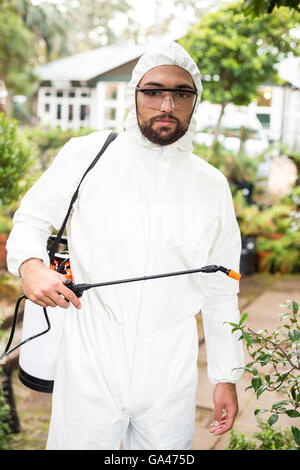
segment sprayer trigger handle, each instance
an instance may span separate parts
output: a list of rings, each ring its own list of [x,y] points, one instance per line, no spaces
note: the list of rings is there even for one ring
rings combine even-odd
[[[65,284],[65,286],[74,292],[77,297],[81,297],[82,295],[82,291],[77,285],[73,283],[71,279],[66,279]]]

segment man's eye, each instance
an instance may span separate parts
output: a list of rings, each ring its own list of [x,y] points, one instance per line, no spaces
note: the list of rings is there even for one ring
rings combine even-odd
[[[161,92],[159,91],[154,90],[150,90],[148,91],[144,91],[144,93],[146,96],[150,96],[152,97],[156,96],[160,96]]]
[[[176,93],[176,97],[177,97],[181,99],[185,99],[189,98],[189,94],[184,92],[178,92]]]

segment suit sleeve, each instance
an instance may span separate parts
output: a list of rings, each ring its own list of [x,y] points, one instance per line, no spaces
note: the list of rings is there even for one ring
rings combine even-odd
[[[67,212],[71,199],[84,172],[92,160],[96,155],[107,136],[107,132],[95,135],[73,138],[63,146],[50,166],[24,196],[19,207],[14,216],[13,227],[6,245],[8,270],[14,275],[19,277],[19,266],[28,258],[40,258],[46,266],[49,266],[49,259],[47,251],[47,239],[54,229],[59,230]]]
[[[203,278],[204,299],[202,309],[202,314],[206,347],[208,376],[211,383],[226,382],[236,383],[242,376],[243,372],[242,368],[244,364],[243,355],[243,347],[239,332],[231,333],[232,327],[224,322],[231,322],[238,323],[240,319],[238,303],[239,282],[220,272],[210,274]],[[220,192],[218,229],[210,247],[207,264],[221,265],[239,272],[241,249],[241,240],[240,231],[236,220],[230,188],[228,183],[226,179]]]

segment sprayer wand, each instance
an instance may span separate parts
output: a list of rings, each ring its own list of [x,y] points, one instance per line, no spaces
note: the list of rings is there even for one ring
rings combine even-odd
[[[69,278],[65,282],[66,287],[73,291],[77,297],[81,297],[83,292],[83,291],[96,287],[101,287],[105,286],[138,281],[144,281],[154,279],[180,275],[198,273],[202,272],[207,273],[214,273],[218,271],[222,271],[227,275],[232,278],[238,280],[241,278],[241,274],[229,269],[222,266],[213,265],[209,265],[198,269],[187,270],[146,276],[126,279],[105,282],[92,284],[74,284]]]
[[[92,284],[74,284],[71,279],[66,279],[65,286],[74,292],[77,297],[81,297],[84,291],[96,287],[101,287],[105,286],[138,281],[145,281],[147,280],[174,276],[204,272],[205,273],[214,273],[218,271],[221,271],[233,279],[238,280],[241,278],[241,274],[235,272],[222,266],[213,265],[209,265],[201,268],[189,270],[166,273],[147,276],[125,279],[105,282]],[[13,339],[18,315],[19,307],[21,300],[28,298],[24,295],[19,298],[16,305],[11,333],[6,348],[0,357],[0,361],[10,354],[12,352],[24,344],[36,338],[45,334],[50,330],[51,326],[47,313],[45,306],[43,309],[44,314],[47,325],[47,329],[38,334],[26,339],[16,346],[9,350],[11,344]]]

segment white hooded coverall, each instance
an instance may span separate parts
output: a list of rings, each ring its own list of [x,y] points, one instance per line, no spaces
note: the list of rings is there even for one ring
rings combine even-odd
[[[238,282],[219,272],[214,274],[192,274],[91,289],[82,295],[82,309],[78,310],[72,305],[67,309],[56,372],[47,449],[118,449],[123,438],[125,449],[190,449],[194,434],[198,343],[195,315],[202,309],[208,365],[208,375],[211,382],[238,382],[243,372],[233,369],[243,366],[242,344],[225,321],[238,322],[240,316],[237,302]],[[200,74],[196,64],[178,43],[168,42],[149,48],[137,63],[128,87],[128,105],[130,110],[125,129],[109,147],[83,181],[67,227],[71,266],[75,283],[92,283],[197,268],[213,263],[238,271],[241,243],[228,182],[221,172],[191,152],[195,125],[194,117],[186,134],[176,142],[167,146],[155,145],[142,136],[137,121],[135,103],[135,88],[147,70],[160,65],[177,65],[189,72],[200,94],[202,90]],[[18,277],[20,264],[28,258],[40,258],[49,266],[46,242],[53,229],[60,229],[71,199],[82,175],[102,146],[109,132],[103,131],[71,139],[60,151],[53,163],[24,197],[14,219],[14,227],[7,243],[9,271]]]

